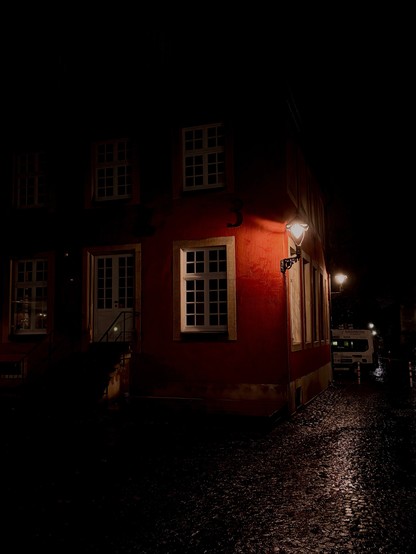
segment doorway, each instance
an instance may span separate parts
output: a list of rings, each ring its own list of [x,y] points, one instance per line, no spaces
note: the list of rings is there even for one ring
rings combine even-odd
[[[97,249],[87,251],[87,272],[89,284],[87,288],[87,306],[89,306],[86,325],[90,330],[90,337],[93,342],[130,342],[137,331],[140,298],[139,293],[140,251],[138,246],[130,247],[126,246],[121,248]]]

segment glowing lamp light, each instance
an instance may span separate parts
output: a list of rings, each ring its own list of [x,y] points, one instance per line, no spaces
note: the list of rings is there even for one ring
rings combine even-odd
[[[338,275],[337,273],[334,277],[335,282],[339,285],[339,291],[342,291],[343,284],[344,284],[348,277],[347,275],[339,273]]]
[[[286,227],[290,232],[296,244],[297,244],[299,247],[302,242],[304,238],[305,234],[309,227],[307,224],[296,222],[295,222],[291,224],[287,224]]]

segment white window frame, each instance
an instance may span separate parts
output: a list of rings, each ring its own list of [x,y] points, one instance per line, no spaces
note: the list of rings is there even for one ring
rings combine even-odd
[[[182,130],[183,158],[183,191],[191,191],[221,188],[225,187],[225,170],[226,166],[225,151],[225,129],[222,123],[210,124],[184,128]]]
[[[174,242],[173,247],[174,273],[174,340],[180,340],[184,335],[219,334],[223,339],[224,333],[229,340],[236,340],[237,336],[236,323],[235,248],[235,237],[219,237],[195,241],[191,240]],[[202,280],[206,282],[210,279],[226,279],[227,285],[226,299],[227,305],[227,320],[225,324],[212,326],[206,318],[203,325],[188,325],[186,320],[187,292],[186,284],[188,280]],[[207,253],[211,250],[216,250],[224,248],[226,253],[226,268],[224,272],[209,272],[206,264],[203,272],[194,274],[186,271],[186,254],[190,252],[203,251]],[[207,310],[209,303],[208,292],[205,288],[204,313],[208,317]]]

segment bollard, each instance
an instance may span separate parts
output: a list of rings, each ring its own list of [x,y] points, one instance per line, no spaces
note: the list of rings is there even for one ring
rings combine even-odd
[[[357,374],[358,384],[362,383],[361,382],[360,367],[360,362],[357,362]]]
[[[409,380],[410,386],[412,389],[413,385],[413,377],[412,379],[413,373],[412,363],[410,360],[408,364],[409,370]]]

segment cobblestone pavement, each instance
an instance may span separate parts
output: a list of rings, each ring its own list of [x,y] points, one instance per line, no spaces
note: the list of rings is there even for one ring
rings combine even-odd
[[[2,553],[9,554],[27,549],[54,553],[227,554],[358,553],[412,554],[416,553],[416,401],[414,389],[404,380],[380,368],[360,383],[336,382],[292,417],[265,427],[246,421],[232,422],[214,418],[185,420],[143,419],[135,410],[127,409],[112,413],[81,415],[70,420],[54,413],[29,416],[28,409],[3,405],[1,427],[3,437],[2,458]]]

